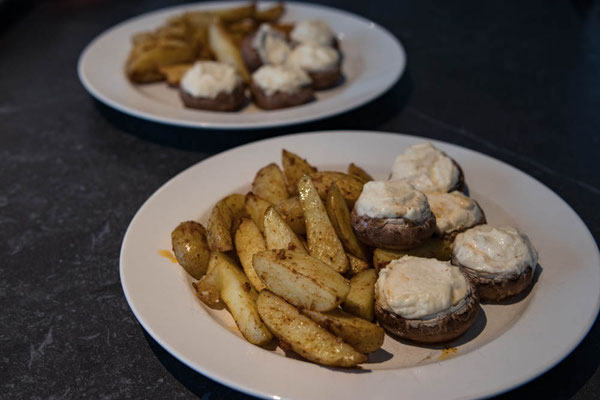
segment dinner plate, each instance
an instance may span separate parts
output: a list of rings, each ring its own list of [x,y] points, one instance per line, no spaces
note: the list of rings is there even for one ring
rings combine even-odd
[[[372,354],[361,369],[348,370],[324,367],[286,356],[279,350],[262,349],[243,340],[226,310],[215,311],[204,306],[195,296],[191,287],[192,280],[181,267],[164,256],[171,247],[170,232],[182,221],[197,220],[205,224],[211,207],[221,198],[232,193],[246,193],[258,169],[280,159],[282,148],[299,154],[320,169],[345,170],[349,162],[354,162],[378,179],[387,179],[394,157],[410,146],[427,140],[416,136],[359,131],[337,131],[291,135],[247,144],[209,158],[187,169],[166,183],[147,200],[134,217],[124,237],[120,260],[121,280],[126,298],[139,321],[154,339],[185,364],[210,378],[249,394],[270,398],[305,399],[358,398],[430,398],[459,399],[487,396],[513,388],[543,373],[564,358],[585,336],[597,315],[600,299],[600,256],[592,236],[576,213],[558,196],[540,182],[507,164],[471,150],[443,142],[431,141],[456,160],[463,168],[470,193],[481,205],[492,225],[510,224],[527,233],[540,255],[540,271],[530,292],[505,303],[484,305],[474,326],[462,337],[444,346],[416,346],[386,336],[382,349]]]
[[[211,112],[184,108],[176,90],[167,86],[165,82],[140,85],[133,84],[125,77],[124,66],[130,49],[131,37],[136,32],[152,30],[164,23],[168,17],[180,14],[187,10],[203,10],[233,6],[247,3],[212,2],[174,7],[142,15],[119,24],[103,33],[91,42],[84,50],[79,60],[78,71],[81,82],[90,94],[105,104],[130,115],[162,123],[191,127],[227,129],[251,129],[281,126],[316,120],[342,113],[369,102],[389,89],[400,77],[405,67],[406,59],[404,49],[397,39],[384,28],[369,20],[347,12],[323,6],[291,2],[287,2],[283,21],[297,21],[307,19],[324,19],[336,33],[344,56],[342,66],[345,81],[335,88],[317,92],[317,100],[304,105],[280,110],[262,111],[252,104],[238,112]],[[260,7],[276,4],[265,2]]]

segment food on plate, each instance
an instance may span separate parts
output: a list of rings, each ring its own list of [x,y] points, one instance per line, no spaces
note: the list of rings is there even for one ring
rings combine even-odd
[[[372,181],[366,183],[356,203],[351,215],[352,225],[358,238],[364,243],[370,246],[401,250],[413,248],[423,242],[433,234],[435,227],[435,217],[430,208],[425,194],[414,189],[412,185],[404,181]]]
[[[430,192],[426,194],[431,210],[436,218],[435,235],[445,238],[452,242],[455,236],[460,232],[464,231],[477,225],[485,224],[486,219],[484,214],[477,202],[458,191],[454,191],[449,193],[436,193]]]
[[[250,219],[243,219],[236,231],[234,238],[236,251],[244,272],[252,285],[257,291],[261,291],[265,286],[255,272],[252,262],[253,255],[267,249],[264,238],[256,224]]]
[[[304,213],[300,204],[298,196],[297,195],[284,200],[276,205],[275,208],[280,215],[294,232],[299,235],[305,235],[306,231],[304,217]]]
[[[427,258],[434,258],[443,261],[450,261],[452,250],[452,242],[443,238],[433,236],[414,248],[403,250],[397,250],[381,248],[376,248],[373,252],[373,266],[378,270],[383,269],[391,260],[399,259],[406,255]]]
[[[283,173],[277,164],[271,163],[265,167],[261,168],[257,173],[252,184],[252,190],[255,195],[273,204],[277,204],[287,199],[288,197],[287,187]]]
[[[451,192],[456,190],[463,191],[465,187],[464,176],[461,168],[454,160],[428,142],[411,146],[402,154],[398,155],[394,161],[392,169],[391,180],[404,180],[413,185],[415,189],[425,192]]]
[[[169,86],[178,87],[184,74],[194,65],[190,63],[184,63],[182,64],[177,64],[165,66],[159,68],[159,72],[163,75]]]
[[[255,223],[261,232],[264,232],[264,216],[266,209],[272,205],[271,203],[257,196],[254,193],[250,192],[245,196],[245,211]]]
[[[238,194],[232,194],[217,202],[211,211],[208,221],[207,230],[207,240],[209,247],[212,251],[218,251],[225,252],[233,250],[232,232],[235,222],[245,215],[245,196]]]
[[[300,69],[282,65],[264,65],[257,70],[252,75],[250,87],[256,105],[263,109],[268,110],[279,109],[303,104],[312,100],[314,96],[311,79],[307,73]]]
[[[338,47],[338,42],[333,32],[327,23],[322,20],[306,20],[297,22],[290,34],[290,39],[297,44],[304,44],[309,43],[324,46],[328,46],[336,48]]]
[[[403,338],[424,343],[436,343],[449,341],[461,335],[474,323],[479,309],[479,301],[471,284],[459,268],[447,262],[409,256],[393,261],[380,271],[375,286],[375,313],[378,321],[387,330]]]
[[[347,173],[360,179],[365,182],[372,181],[375,179],[362,168],[353,163],[350,163],[347,170]]]
[[[349,344],[360,353],[371,353],[379,349],[383,343],[385,334],[383,329],[377,325],[364,319],[355,316],[338,309],[327,312],[312,311],[307,309],[300,309],[301,313],[305,315]]]
[[[354,276],[350,281],[350,290],[342,306],[345,311],[369,321],[373,321],[375,315],[374,312],[374,287],[378,276],[376,270],[372,269],[367,269]]]
[[[206,272],[208,267],[210,256],[210,250],[207,241],[207,236],[206,229],[200,224],[194,221],[187,221],[180,224],[174,229],[171,235],[173,252],[178,262],[190,275],[196,279],[200,279]]]
[[[303,175],[311,175],[317,172],[317,168],[309,164],[306,160],[295,154],[284,149],[282,151],[282,164],[288,187],[289,193],[296,195],[298,194],[298,182]]]
[[[313,43],[305,43],[297,46],[290,52],[286,62],[289,65],[303,70],[307,72],[312,80],[312,85],[315,90],[320,90],[330,88],[336,85],[342,78],[340,53],[334,48]]]
[[[342,244],[329,218],[324,205],[310,177],[305,175],[300,180],[298,184],[300,203],[304,212],[309,252],[312,256],[316,258],[340,273],[346,272],[348,268],[348,260]]]
[[[308,255],[293,251],[285,250],[267,250],[254,255],[253,260],[254,269],[267,288],[272,292],[280,296],[293,305],[317,311],[329,311],[340,305],[345,299],[350,289],[350,284],[345,278],[330,267],[317,259]]]
[[[181,80],[179,93],[183,102],[186,107],[215,111],[235,111],[242,107],[246,101],[243,82],[233,67],[229,64],[211,61],[201,61],[195,63],[190,69],[186,71]]]
[[[260,316],[269,329],[279,340],[281,347],[292,350],[306,359],[322,365],[342,367],[352,367],[365,361],[367,357],[358,351],[338,337],[331,333],[309,318],[299,313],[297,309],[278,296],[264,289],[258,296],[257,305]]]
[[[320,171],[309,174],[321,198],[325,199],[330,186],[335,182],[340,190],[343,197],[346,202],[349,209],[353,208],[363,189],[364,182],[356,177],[337,171]]]
[[[221,22],[217,20],[209,25],[208,30],[208,42],[217,60],[234,66],[240,76],[246,83],[250,82],[250,74],[243,60],[240,50],[233,41]]]
[[[267,23],[262,23],[255,32],[247,34],[244,38],[241,44],[241,50],[242,56],[246,65],[250,71],[254,71],[263,65],[267,64],[280,65],[285,63],[291,51],[291,47],[288,43],[284,33]]]
[[[284,220],[275,209],[272,205],[265,211],[264,218],[264,232],[266,245],[268,250],[279,249],[284,249],[292,251],[296,251],[304,254],[308,254],[303,242],[298,237]]]
[[[220,273],[218,266],[222,261],[223,253],[217,252],[211,252],[208,268],[206,274],[199,280],[192,283],[194,289],[197,297],[210,308],[218,308],[222,306],[222,302],[220,293],[221,291],[221,284]]]
[[[352,277],[365,270],[371,268],[371,267],[367,262],[360,259],[352,255],[353,254],[347,254],[349,265],[348,271],[346,272],[346,276]]]
[[[527,236],[512,227],[495,227],[488,225],[479,225],[456,236],[452,253],[452,262],[461,268],[477,288],[478,295],[482,301],[498,301],[517,294],[528,288],[531,283],[538,261],[538,254]]]

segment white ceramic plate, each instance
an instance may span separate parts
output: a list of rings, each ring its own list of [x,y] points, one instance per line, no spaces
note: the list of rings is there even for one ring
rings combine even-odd
[[[281,110],[263,111],[251,104],[240,112],[229,113],[194,110],[184,108],[176,90],[163,83],[134,85],[125,77],[124,66],[130,47],[131,36],[135,33],[154,29],[164,23],[168,17],[190,10],[221,8],[244,3],[232,3],[214,2],[174,7],[142,15],[119,24],[100,35],[87,46],[80,57],[78,67],[79,78],[88,92],[102,102],[116,109],[134,116],[158,122],[190,127],[230,129],[250,129],[281,126],[316,120],[342,113],[369,102],[389,89],[400,77],[405,67],[406,59],[403,47],[393,35],[373,22],[347,12],[322,6],[290,2],[286,2],[287,10],[283,20],[292,21],[320,18],[326,20],[337,34],[344,57],[342,68],[346,81],[337,88],[317,92],[317,100],[308,104]],[[270,3],[264,2],[261,7]]]
[[[512,224],[528,234],[539,252],[542,271],[530,294],[520,301],[504,305],[485,305],[479,319],[466,335],[450,345],[456,351],[448,351],[438,347],[416,347],[386,337],[383,349],[372,355],[362,370],[333,369],[282,356],[282,352],[265,350],[241,339],[228,312],[209,310],[193,295],[190,279],[181,267],[158,254],[160,249],[170,249],[170,232],[182,221],[196,219],[204,223],[213,204],[227,194],[248,191],[256,171],[268,163],[279,160],[282,147],[295,152],[320,168],[344,170],[351,160],[378,178],[385,179],[395,156],[408,146],[426,139],[407,135],[346,131],[292,135],[251,143],[206,159],[173,178],[148,199],[132,220],[123,242],[120,261],[121,280],[127,300],[139,321],[155,340],[186,365],[213,379],[247,393],[263,397],[296,399],[369,398],[416,398],[457,399],[487,396],[513,388],[539,375],[560,361],[582,340],[596,317],[600,300],[600,257],[592,236],[575,212],[558,196],[541,183],[507,164],[467,149],[442,142],[433,143],[457,160],[463,168],[472,197],[479,201],[491,224]]]

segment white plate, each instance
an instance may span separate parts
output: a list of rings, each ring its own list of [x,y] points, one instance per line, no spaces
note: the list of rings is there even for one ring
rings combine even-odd
[[[513,224],[528,234],[539,252],[542,271],[530,294],[521,301],[507,305],[485,305],[481,317],[465,336],[452,344],[458,351],[451,357],[440,348],[411,346],[386,337],[383,349],[373,355],[362,371],[334,369],[284,357],[279,353],[253,346],[241,338],[227,312],[207,309],[193,294],[188,276],[181,267],[158,254],[159,249],[170,249],[170,233],[181,221],[196,219],[204,223],[212,204],[227,194],[247,191],[256,171],[268,163],[279,160],[282,147],[297,153],[323,169],[344,169],[351,160],[378,178],[385,179],[395,156],[408,146],[426,139],[406,135],[347,131],[343,132],[321,132],[280,137],[248,144],[206,159],[173,178],[148,199],[132,220],[123,241],[120,263],[121,280],[127,300],[139,321],[155,340],[186,365],[213,379],[247,393],[263,397],[309,399],[354,398],[397,398],[399,392],[406,398],[440,398],[449,399],[483,397],[508,390],[539,375],[560,361],[582,340],[596,317],[600,302],[600,255],[591,235],[575,212],[558,196],[541,183],[507,164],[467,149],[441,142],[433,143],[458,161],[463,168],[471,194],[481,204],[491,224]]]
[[[194,110],[184,108],[176,90],[168,87],[165,83],[135,85],[129,82],[124,73],[124,66],[130,47],[131,36],[135,33],[154,29],[164,23],[169,16],[180,14],[186,10],[197,10],[233,6],[239,3],[214,2],[174,7],[142,15],[119,24],[100,35],[86,47],[79,59],[78,71],[81,82],[89,93],[107,105],[134,116],[158,122],[190,127],[230,129],[249,129],[282,126],[321,119],[347,111],[371,101],[389,89],[400,77],[405,67],[406,59],[403,47],[393,35],[373,22],[347,12],[323,6],[286,2],[287,9],[283,20],[292,21],[320,18],[326,20],[337,34],[344,57],[342,67],[346,82],[338,87],[317,93],[317,100],[305,105],[279,110],[263,111],[251,105],[240,112],[229,113]],[[261,7],[270,4],[265,2]]]

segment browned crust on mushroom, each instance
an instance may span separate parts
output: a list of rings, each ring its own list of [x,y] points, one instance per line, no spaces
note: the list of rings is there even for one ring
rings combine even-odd
[[[255,102],[260,108],[268,110],[290,107],[300,105],[312,100],[314,95],[312,87],[308,86],[302,87],[292,93],[276,92],[271,95],[267,95],[263,89],[254,82],[251,82],[250,87]]]
[[[467,295],[465,303],[462,307],[452,312],[440,315],[430,319],[410,319],[404,318],[394,313],[384,309],[376,302],[375,307],[375,315],[380,324],[388,331],[402,338],[422,343],[437,343],[446,342],[455,339],[466,331],[475,322],[479,309],[479,301],[471,284],[471,292]]]
[[[248,69],[253,72],[263,65],[261,58],[258,52],[253,45],[253,41],[256,33],[254,32],[246,35],[243,39],[241,43],[241,51],[242,57]]]
[[[231,93],[221,92],[214,98],[196,97],[188,93],[181,87],[179,91],[181,99],[186,107],[205,110],[218,111],[235,111],[240,109],[245,104],[246,100],[244,92],[244,87],[241,83]]]
[[[339,63],[332,68],[328,70],[322,71],[308,71],[308,73],[314,83],[312,85],[315,90],[321,90],[330,88],[338,84],[342,77],[341,67]]]
[[[432,216],[421,224],[415,224],[400,218],[371,218],[367,216],[359,215],[354,208],[351,214],[351,222],[358,239],[365,244],[371,246],[399,250],[407,250],[415,247],[428,238],[432,236],[435,228],[435,217],[432,212]]]
[[[459,266],[468,278],[476,288],[479,298],[483,301],[489,301],[496,302],[518,294],[528,288],[532,281],[535,269],[535,267],[529,266],[520,274],[514,274],[508,275],[502,274],[492,277],[482,275],[480,272],[459,264],[453,254],[452,261],[453,264]]]

